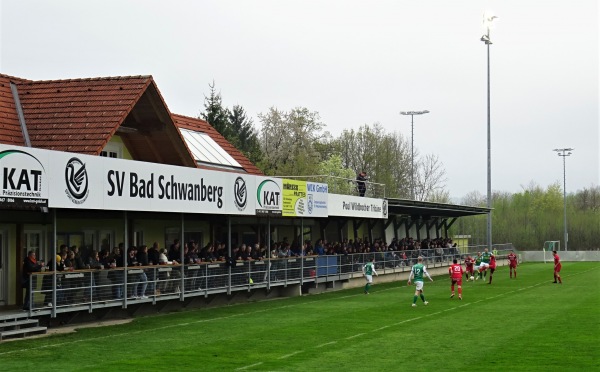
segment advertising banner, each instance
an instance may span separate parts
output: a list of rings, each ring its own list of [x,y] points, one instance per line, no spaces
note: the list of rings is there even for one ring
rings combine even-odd
[[[256,215],[282,216],[282,205],[283,201],[282,194],[282,180],[278,178],[273,178],[257,176],[255,178],[256,190],[256,194],[253,200],[255,200]]]
[[[307,200],[307,209],[306,207],[307,214],[304,216],[311,217],[328,217],[328,185],[324,183],[306,182]]]
[[[53,151],[0,145],[0,153],[4,155],[0,161],[4,194],[32,199],[51,208],[65,208],[200,213],[255,215],[255,199],[248,194],[256,188],[254,176],[225,172],[213,171],[143,162]],[[22,165],[17,167],[15,161]]]
[[[306,181],[300,180],[283,179],[282,182],[283,188],[283,192],[282,215],[290,217],[303,216],[307,213],[306,185]]]
[[[328,192],[328,188],[327,184],[310,182],[299,180],[283,179],[283,216],[294,217],[328,217],[328,212],[327,207],[328,203],[327,198]]]
[[[49,166],[46,158],[32,149],[20,147],[13,147],[0,145],[0,180],[1,184],[0,197],[0,208],[11,209],[29,209],[47,207],[49,195],[48,184]]]
[[[350,195],[328,194],[328,212],[330,216],[362,217],[367,218],[387,219],[388,215],[388,207],[387,200],[355,196]]]

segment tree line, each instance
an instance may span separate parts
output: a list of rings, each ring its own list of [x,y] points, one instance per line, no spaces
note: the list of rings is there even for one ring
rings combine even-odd
[[[351,193],[355,191],[355,185],[352,181],[360,171],[366,171],[370,182],[385,185],[385,197],[412,199],[411,181],[414,177],[415,200],[445,203],[452,203],[446,185],[446,170],[436,154],[422,154],[414,148],[414,173],[412,177],[410,141],[398,133],[389,133],[378,123],[361,125],[358,129],[347,129],[335,138],[328,132],[318,113],[303,107],[298,107],[285,111],[272,107],[258,115],[260,130],[256,129],[253,120],[249,118],[242,106],[236,104],[230,109],[223,106],[221,95],[212,82],[209,95],[205,97],[204,110],[199,116],[209,123],[237,148],[265,174],[271,176],[309,176],[324,175],[330,178],[319,180],[328,183],[331,193]],[[563,240],[563,196],[560,184],[554,184],[545,189],[535,184],[531,184],[518,193],[494,192],[492,196],[492,221],[493,243],[512,243],[519,249],[540,249],[546,240]],[[593,186],[567,195],[567,214],[569,237],[569,247],[573,249],[600,249],[600,187]],[[461,217],[452,227],[451,234],[472,235],[471,243],[484,244],[486,240],[486,216]],[[473,206],[486,206],[486,198],[475,191],[462,198],[460,204]]]
[[[564,249],[564,201],[562,188],[559,183],[552,184],[545,189],[538,185],[532,183],[519,192],[514,194],[503,192],[494,192],[492,196],[492,237],[494,243],[513,243],[518,250],[541,250],[545,241],[557,240],[561,241],[561,249]],[[567,214],[568,250],[600,250],[600,186],[593,186],[566,195]],[[471,244],[485,244],[487,231],[487,216],[462,217],[450,230],[451,235],[471,235]],[[486,198],[477,192],[472,192],[463,199],[462,204],[482,207],[486,206]]]

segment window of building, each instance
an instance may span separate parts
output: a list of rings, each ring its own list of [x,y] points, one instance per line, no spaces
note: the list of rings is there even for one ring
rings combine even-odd
[[[102,151],[101,150],[100,156],[104,157],[117,158],[123,158],[123,145],[119,143],[111,142],[109,142]]]
[[[218,167],[228,169],[240,170],[243,171],[243,167],[226,151],[206,133],[180,128],[180,131],[187,145],[198,164]]]

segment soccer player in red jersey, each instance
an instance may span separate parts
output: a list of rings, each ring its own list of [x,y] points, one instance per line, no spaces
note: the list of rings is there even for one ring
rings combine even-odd
[[[513,250],[511,250],[507,257],[509,261],[510,278],[514,277],[513,276],[513,272],[514,270],[514,275],[515,279],[517,277],[517,273],[516,269],[518,264],[518,259],[516,254],[514,254]]]
[[[474,265],[475,261],[470,255],[467,255],[466,259],[465,257],[465,262],[466,272],[465,270],[467,281],[468,281],[470,277],[474,275]]]
[[[465,273],[467,281],[468,281],[470,276],[472,276],[474,272],[474,259],[469,255],[468,254],[464,261],[465,267]]]
[[[453,259],[453,264],[449,268],[449,273],[451,281],[451,294],[450,298],[453,298],[455,296],[455,292],[454,288],[456,283],[458,290],[458,298],[462,301],[462,281],[463,269],[461,265],[457,263],[457,259]]]
[[[558,279],[558,283],[562,284],[562,281],[560,276],[561,266],[560,258],[556,251],[553,251],[554,261],[554,282],[552,282],[556,284]]]
[[[496,260],[495,255],[492,254],[490,257],[489,267],[490,271],[490,276],[488,284],[492,284],[492,280],[493,274],[496,268]]]

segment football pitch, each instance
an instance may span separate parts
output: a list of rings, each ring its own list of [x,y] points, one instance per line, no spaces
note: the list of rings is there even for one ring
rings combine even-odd
[[[425,282],[426,307],[419,298],[416,308],[411,307],[415,286],[407,287],[406,281],[378,284],[376,276],[370,295],[364,295],[361,288],[327,292],[322,294],[255,302],[217,308],[198,309],[138,318],[131,323],[108,327],[80,329],[74,333],[0,343],[0,370],[5,371],[85,371],[89,370],[176,371],[390,371],[543,370],[547,371],[600,370],[600,262],[564,263],[562,271],[563,285],[552,283],[553,265],[540,263],[523,264],[518,267],[518,279],[509,279],[508,267],[499,267],[490,286],[483,280],[463,283],[463,300],[450,299],[450,284],[447,275],[434,277],[434,282]]]

